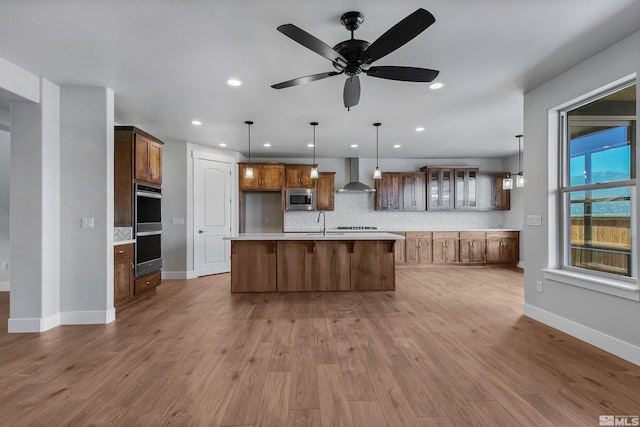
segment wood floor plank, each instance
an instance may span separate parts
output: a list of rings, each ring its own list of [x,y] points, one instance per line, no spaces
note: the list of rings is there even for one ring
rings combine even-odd
[[[354,423],[350,408],[349,403],[342,379],[340,369],[338,365],[317,365],[318,385],[320,401],[320,405],[321,423],[323,427],[332,427],[337,426],[354,427]]]
[[[9,294],[0,292],[0,423],[4,426],[139,426],[145,425],[242,426],[273,425],[291,426],[372,425],[385,422],[390,426],[447,426],[528,425],[597,426],[599,414],[636,413],[640,405],[640,368],[522,315],[522,270],[497,266],[446,266],[397,268],[396,292],[229,294],[229,274],[165,281],[153,292],[118,313],[116,321],[106,325],[61,326],[39,334],[8,334]]]

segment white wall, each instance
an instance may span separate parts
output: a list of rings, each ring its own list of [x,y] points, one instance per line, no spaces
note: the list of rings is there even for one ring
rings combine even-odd
[[[523,165],[528,177],[525,189],[525,215],[536,214],[543,215],[542,227],[525,227],[524,239],[526,259],[525,278],[525,314],[556,327],[640,365],[640,302],[583,288],[589,284],[583,279],[576,279],[576,286],[545,278],[544,270],[558,267],[557,247],[558,243],[557,210],[555,204],[557,189],[557,155],[558,151],[557,109],[624,77],[640,71],[640,31],[612,46],[539,87],[525,94],[525,105],[524,132],[527,147]],[[544,293],[536,292],[536,280],[543,281]],[[636,237],[636,257],[640,255]],[[640,112],[640,100],[636,108]]]
[[[186,249],[187,187],[187,154],[186,143],[164,142],[162,159],[163,165],[163,204],[162,208],[163,222],[162,248],[163,264],[163,273],[166,278],[171,278],[169,272],[185,272],[187,263]],[[173,218],[183,219],[183,224],[173,224]]]
[[[10,135],[8,131],[0,130],[0,264],[5,263],[9,264],[10,258],[10,191]],[[9,291],[9,271],[2,271],[0,268],[0,291]]]
[[[113,295],[113,197],[114,95],[113,90],[102,87],[80,86],[61,86],[61,145],[60,157],[61,173],[61,215],[60,219],[61,241],[60,247],[61,259],[61,296],[60,300],[61,324],[88,323],[107,323],[114,320]],[[82,217],[94,218],[94,229],[81,228]]]

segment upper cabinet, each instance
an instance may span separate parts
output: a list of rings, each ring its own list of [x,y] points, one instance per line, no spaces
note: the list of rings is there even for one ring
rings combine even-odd
[[[311,178],[311,170],[314,166],[310,164],[287,164],[285,167],[285,188],[295,188],[310,189],[316,187],[316,180]]]
[[[503,180],[507,173],[502,173],[498,174],[491,174],[491,209],[498,210],[510,210],[510,190],[503,189]]]
[[[403,175],[403,206],[404,210],[415,210],[420,211],[426,209],[426,175],[423,173],[408,173]]]
[[[404,206],[402,201],[403,197],[403,173],[382,173],[382,178],[375,180],[376,197],[375,210],[403,210]]]
[[[455,209],[474,209],[478,208],[477,193],[478,168],[457,168],[454,170],[455,178],[455,201],[454,205]]]
[[[245,173],[249,163],[239,163],[239,187],[241,191],[279,191],[283,189],[284,173],[284,163],[250,163],[253,170],[253,178],[245,178]]]
[[[135,162],[134,177],[136,181],[140,181],[156,185],[162,185],[162,143],[156,140],[136,132],[134,144],[135,156]]]
[[[115,126],[114,132],[114,226],[119,227],[133,227],[133,182],[159,187],[162,182],[162,141],[133,126]]]
[[[316,205],[317,210],[334,210],[335,190],[335,172],[320,172],[317,181],[317,201]]]
[[[454,169],[446,167],[427,167],[420,169],[427,172],[427,210],[449,210],[454,208]]]

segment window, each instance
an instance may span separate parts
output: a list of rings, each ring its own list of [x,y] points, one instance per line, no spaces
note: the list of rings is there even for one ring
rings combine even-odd
[[[563,132],[561,195],[563,250],[563,268],[594,272],[621,277],[637,277],[634,248],[636,195],[636,89],[635,84],[628,84],[581,105],[572,107],[562,112]]]

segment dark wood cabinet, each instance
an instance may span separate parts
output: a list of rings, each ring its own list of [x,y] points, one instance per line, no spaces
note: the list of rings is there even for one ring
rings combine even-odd
[[[118,306],[130,300],[134,294],[134,243],[119,245],[114,246],[114,305]]]
[[[432,239],[433,232],[406,232],[406,239],[405,258],[407,264],[420,264],[418,265],[430,264],[433,262]]]
[[[426,175],[423,173],[408,173],[403,175],[403,209],[411,211],[414,210],[420,211],[426,209]]]
[[[486,232],[460,232],[459,243],[459,262],[468,263],[485,263],[485,246]]]
[[[162,182],[162,141],[133,126],[116,126],[114,130],[114,227],[133,227],[133,208],[134,202],[133,183],[140,183],[155,186],[160,186]]]
[[[454,168],[455,184],[455,198],[454,209],[475,209],[478,207],[477,192],[478,176],[479,168]]]
[[[396,264],[401,264],[405,263],[406,245],[406,240],[396,240],[394,247],[395,261]],[[406,238],[406,232],[392,232],[390,233],[402,236]]]
[[[510,190],[503,189],[503,180],[506,176],[506,172],[500,173],[491,174],[491,209],[496,210],[510,210]]]
[[[161,284],[161,272],[157,271],[148,275],[137,277],[134,282],[134,295],[137,296],[145,292],[155,288]]]
[[[519,260],[519,232],[507,231],[503,232],[486,232],[486,263],[500,263],[517,264]]]
[[[327,210],[334,210],[335,206],[335,172],[320,172],[317,181],[317,202],[316,207],[318,211]]]
[[[316,187],[316,180],[311,178],[311,170],[314,165],[308,164],[285,164],[285,188],[297,188],[308,189]]]
[[[427,172],[427,210],[449,210],[454,209],[454,169],[446,167],[427,167],[420,169]]]
[[[375,210],[403,210],[403,173],[382,173],[382,178],[375,180],[376,197]]]
[[[231,241],[231,292],[276,292],[276,255],[277,241]]]
[[[453,263],[458,262],[458,246],[459,232],[433,232],[433,263]]]
[[[245,174],[249,163],[239,163],[239,189],[242,191],[282,191],[284,180],[284,163],[252,163],[250,164],[253,170],[253,178],[245,178]]]

